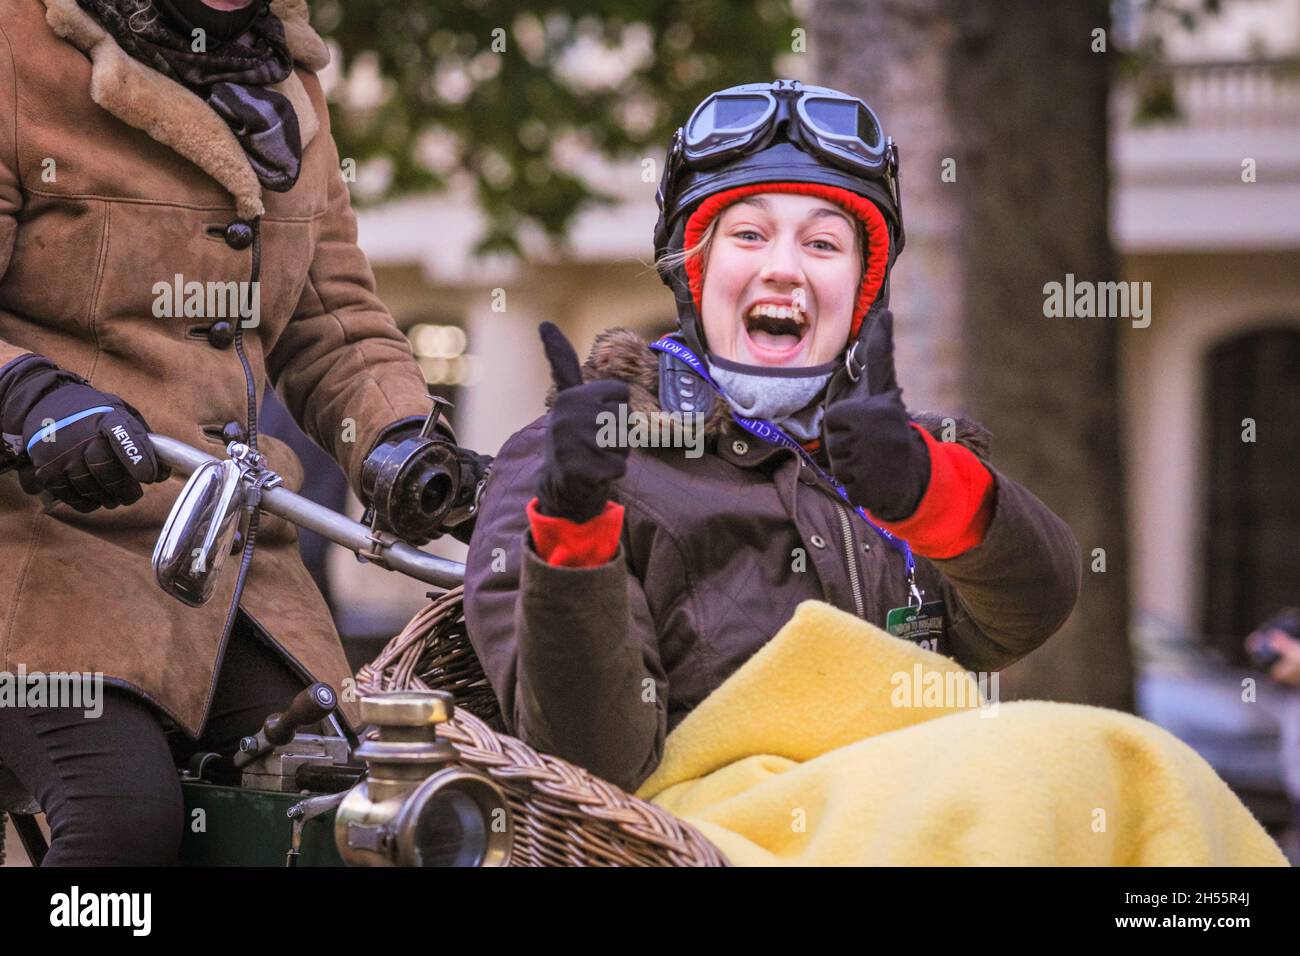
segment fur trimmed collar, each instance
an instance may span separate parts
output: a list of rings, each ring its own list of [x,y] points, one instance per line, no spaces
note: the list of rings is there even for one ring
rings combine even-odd
[[[619,379],[629,384],[629,411],[642,413],[652,419],[665,414],[658,399],[659,371],[659,356],[639,334],[624,328],[612,328],[599,333],[582,368],[584,381]],[[920,411],[910,413],[912,419],[938,439],[955,441],[968,447],[984,461],[988,461],[991,432],[976,420],[958,416],[942,416],[934,412]],[[733,425],[727,402],[715,401],[705,424],[706,441],[715,442]],[[546,408],[552,407],[555,393],[553,385],[546,397]]]
[[[46,19],[52,30],[89,56],[92,62],[91,95],[94,102],[127,124],[138,129],[197,165],[232,194],[239,217],[249,219],[263,214],[262,187],[236,137],[219,115],[195,93],[127,55],[105,29],[74,0],[42,0],[46,7]],[[287,43],[296,65],[315,72],[329,63],[329,51],[309,22],[306,0],[273,0],[271,10],[284,24]],[[320,124],[309,97],[297,73],[292,73],[283,81],[270,88],[288,97],[298,117],[303,148],[318,134]]]

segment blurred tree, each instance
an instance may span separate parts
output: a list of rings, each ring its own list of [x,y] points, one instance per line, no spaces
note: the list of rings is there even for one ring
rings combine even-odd
[[[1128,637],[1126,518],[1118,407],[1117,319],[1046,319],[1043,286],[1071,274],[1096,281],[1119,279],[1108,238],[1108,89],[1113,57],[1094,50],[1096,30],[1110,31],[1107,0],[1044,4],[1039,0],[986,4],[946,0],[816,0],[811,45],[822,82],[865,95],[900,144],[908,243],[897,270],[893,299],[903,349],[909,325],[922,342],[918,352],[939,369],[929,398],[942,411],[967,410],[991,428],[997,467],[1024,483],[1070,524],[1080,544],[1085,568],[1081,599],[1069,623],[1042,648],[1004,673],[1003,698],[1044,697],[1132,710],[1134,684]],[[1094,569],[1094,549],[1104,549],[1105,572]]]
[[[1123,119],[1138,125],[1182,120],[1183,116],[1165,46],[1166,36],[1176,29],[1188,32],[1194,31],[1209,17],[1216,16],[1223,11],[1223,0],[1114,0],[1112,10],[1115,20],[1115,31],[1122,44],[1115,58],[1114,77],[1122,81],[1132,95],[1131,114]]]
[[[479,247],[483,251],[518,251],[518,232],[524,224],[536,225],[557,241],[582,202],[607,200],[600,187],[577,176],[561,154],[566,143],[609,157],[642,156],[660,165],[670,134],[693,104],[715,88],[772,77],[775,57],[790,52],[792,20],[788,0],[585,0],[580,4],[487,0],[435,3],[430,0],[311,0],[313,24],[342,49],[339,66],[348,80],[331,91],[331,112],[341,156],[354,161],[368,188],[360,198],[377,199],[441,186],[468,173],[490,226]]]

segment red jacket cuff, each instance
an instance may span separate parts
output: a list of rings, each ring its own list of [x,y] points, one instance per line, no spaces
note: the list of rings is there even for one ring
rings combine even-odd
[[[540,557],[550,565],[576,568],[595,567],[608,563],[618,550],[625,507],[612,501],[607,502],[602,513],[585,522],[579,523],[564,518],[544,515],[537,510],[538,499],[534,497],[526,507],[535,550]]]
[[[941,559],[955,557],[982,543],[994,513],[996,496],[993,476],[970,449],[958,443],[937,441],[924,427],[912,422],[925,441],[930,455],[931,474],[929,483],[914,513],[908,518],[895,522],[883,522],[872,516],[873,521],[909,543],[914,552],[928,558]]]

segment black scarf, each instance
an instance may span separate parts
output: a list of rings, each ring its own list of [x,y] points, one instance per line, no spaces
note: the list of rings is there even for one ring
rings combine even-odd
[[[294,68],[281,21],[267,10],[248,19],[244,11],[238,11],[237,35],[223,39],[217,31],[206,29],[218,20],[204,21],[208,44],[206,52],[194,52],[192,31],[171,21],[181,18],[176,5],[168,4],[165,15],[149,0],[76,0],[104,26],[128,55],[192,90],[207,101],[232,130],[264,188],[279,192],[290,190],[296,182],[300,171],[302,148],[297,116],[286,96],[266,88],[285,79]]]

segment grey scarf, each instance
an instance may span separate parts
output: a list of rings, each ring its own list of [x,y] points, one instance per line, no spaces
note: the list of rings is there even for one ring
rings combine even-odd
[[[775,424],[799,441],[806,442],[818,437],[824,408],[820,400],[831,377],[840,364],[838,359],[817,366],[791,367],[751,366],[706,354],[709,372],[732,408],[742,416],[764,419]]]

